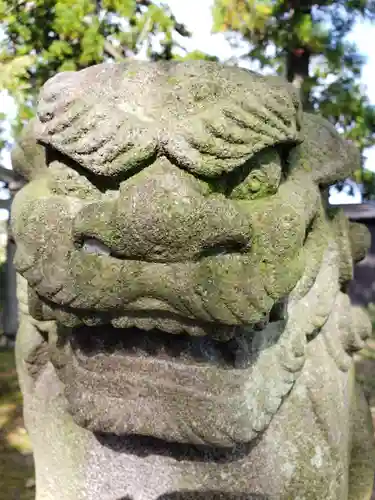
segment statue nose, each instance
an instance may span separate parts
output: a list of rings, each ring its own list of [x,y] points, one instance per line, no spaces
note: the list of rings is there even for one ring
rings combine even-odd
[[[75,220],[75,237],[86,250],[107,253],[119,258],[157,262],[172,262],[198,259],[207,256],[221,253],[245,252],[250,246],[250,231],[249,222],[236,208],[234,204],[221,195],[209,195],[208,185],[172,164],[167,159],[159,159],[153,164],[121,184],[117,199],[91,204],[82,208]]]

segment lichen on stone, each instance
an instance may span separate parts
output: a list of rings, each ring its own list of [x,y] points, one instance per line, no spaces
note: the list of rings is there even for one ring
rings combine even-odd
[[[368,426],[361,432],[353,431],[353,421],[367,421],[357,386],[351,384],[353,352],[361,348],[370,328],[365,314],[351,305],[344,291],[351,274],[353,261],[363,255],[364,237],[359,249],[350,240],[350,226],[341,212],[327,208],[327,185],[348,176],[358,165],[358,153],[324,118],[303,112],[297,91],[283,80],[209,62],[151,63],[132,61],[125,64],[104,64],[52,77],[41,90],[37,116],[13,153],[16,167],[30,183],[15,197],[11,226],[17,245],[15,264],[30,289],[18,340],[19,370],[26,402],[25,413],[38,414],[35,400],[48,408],[70,433],[65,442],[54,426],[51,431],[69,457],[76,436],[81,448],[64,469],[64,480],[69,481],[69,463],[74,464],[75,483],[63,499],[95,498],[104,484],[113,484],[113,499],[136,493],[140,500],[153,500],[170,491],[190,489],[249,493],[277,499],[302,498],[349,500],[358,489],[359,478],[370,483],[368,465],[374,459],[372,446],[364,446],[363,439],[372,440]],[[38,483],[43,484],[48,460],[56,463],[56,453],[46,449],[34,419],[30,425],[40,463]],[[164,479],[153,484],[153,493],[134,479],[140,471],[151,471]],[[113,467],[128,471],[137,464],[135,475],[118,482]],[[105,472],[90,482],[84,474],[98,462]],[[121,451],[112,455],[104,443],[118,435]],[[198,455],[196,461],[175,458],[180,447]],[[367,452],[362,465],[355,452],[355,466],[350,461],[352,447]],[[149,454],[140,436],[147,436],[156,447]],[[221,453],[232,458],[219,464],[214,458]],[[77,464],[77,455],[86,457],[82,466]]]

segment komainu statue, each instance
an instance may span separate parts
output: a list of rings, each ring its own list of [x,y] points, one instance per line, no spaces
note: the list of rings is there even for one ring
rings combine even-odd
[[[352,353],[362,348],[372,328],[365,312],[351,305],[346,292],[354,261],[364,257],[366,236],[352,241],[350,225],[340,210],[327,206],[327,187],[359,167],[359,153],[322,118],[302,111],[297,91],[279,78],[261,76],[243,69],[196,62],[102,64],[76,72],[60,73],[45,84],[41,92],[36,119],[28,124],[13,154],[14,169],[29,182],[15,197],[11,227],[17,247],[15,263],[19,275],[20,325],[17,341],[17,364],[24,401],[25,420],[34,448],[37,500],[370,500],[375,465],[373,433],[368,405],[355,379]]]

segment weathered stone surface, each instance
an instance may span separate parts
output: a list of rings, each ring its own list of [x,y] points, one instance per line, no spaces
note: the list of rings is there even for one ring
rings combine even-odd
[[[46,83],[41,93],[37,118],[29,130],[27,151],[34,151],[39,160],[18,153],[16,167],[30,182],[14,199],[12,227],[17,244],[16,263],[20,276],[21,325],[17,341],[18,370],[25,401],[25,420],[34,446],[37,481],[37,500],[123,500],[192,499],[369,500],[375,466],[370,412],[354,377],[352,353],[361,348],[372,327],[364,311],[351,305],[345,291],[352,272],[352,261],[363,251],[350,243],[349,224],[341,212],[326,208],[326,186],[357,168],[358,154],[321,118],[303,113],[295,90],[280,80],[206,62],[158,63],[131,62],[117,65],[104,64],[75,73],[60,74]]]

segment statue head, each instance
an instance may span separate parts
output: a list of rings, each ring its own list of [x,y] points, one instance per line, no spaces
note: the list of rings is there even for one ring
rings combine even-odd
[[[359,164],[359,154],[324,119],[302,112],[296,89],[279,79],[209,62],[163,63],[130,62],[125,64],[102,64],[79,72],[61,73],[47,82],[41,92],[37,117],[24,134],[34,142],[30,161],[30,142],[21,140],[16,156],[16,168],[29,182],[14,199],[12,228],[17,245],[16,266],[29,285],[29,312],[39,326],[48,322],[48,356],[63,384],[70,412],[78,424],[94,432],[145,435],[171,441],[224,446],[248,442],[265,429],[291,389],[304,364],[309,341],[318,335],[330,312],[337,291],[350,278],[352,261],[345,220],[327,211],[326,194],[328,184],[347,177]]]

